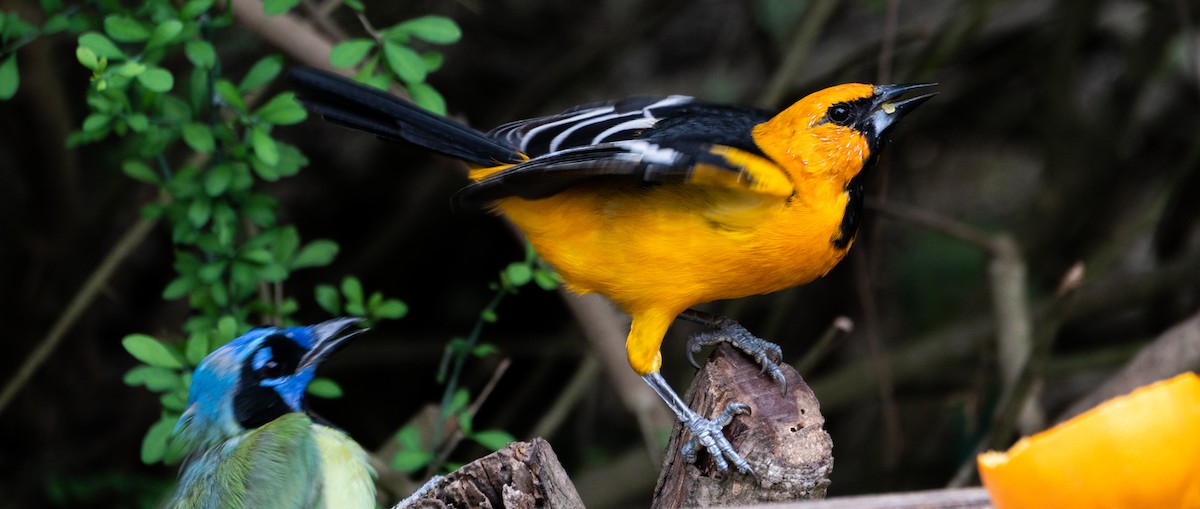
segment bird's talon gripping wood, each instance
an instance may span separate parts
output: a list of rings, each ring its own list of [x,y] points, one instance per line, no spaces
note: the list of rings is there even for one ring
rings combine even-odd
[[[510,220],[572,292],[604,294],[632,317],[626,348],[629,365],[650,384],[722,466],[728,460],[742,472],[750,469],[716,426],[687,407],[659,375],[661,342],[673,320],[691,307],[711,301],[768,293],[804,284],[826,274],[845,256],[857,231],[863,207],[863,174],[878,157],[891,127],[934,94],[902,99],[903,94],[933,85],[896,85],[842,84],[810,94],[778,113],[733,106],[709,104],[685,96],[643,97],[580,106],[555,115],[511,122],[485,133],[431,113],[384,92],[323,71],[293,68],[290,78],[309,111],[331,121],[393,140],[402,140],[468,163],[471,182],[454,196],[458,203],[484,206]],[[777,379],[779,348],[765,342],[740,340]]]

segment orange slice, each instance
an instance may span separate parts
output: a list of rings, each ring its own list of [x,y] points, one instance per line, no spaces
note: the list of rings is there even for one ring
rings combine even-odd
[[[1129,394],[1111,399],[1084,413],[1043,432],[1021,439],[1006,452],[989,452],[979,455],[977,460],[981,477],[997,509],[1058,508],[1087,509],[1200,509],[1200,378],[1194,372],[1138,388]]]

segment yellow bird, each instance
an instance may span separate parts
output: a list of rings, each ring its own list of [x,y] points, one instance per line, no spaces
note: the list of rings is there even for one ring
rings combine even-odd
[[[876,161],[891,126],[934,94],[900,100],[905,93],[932,85],[842,84],[813,93],[776,114],[749,108],[704,103],[686,96],[640,97],[576,107],[556,115],[512,122],[484,133],[424,110],[384,92],[321,70],[294,68],[290,76],[306,107],[327,120],[395,140],[402,140],[468,163],[472,182],[455,196],[460,203],[485,206],[510,220],[574,293],[601,293],[633,317],[626,345],[629,364],[663,399],[692,434],[682,453],[693,461],[697,445],[705,446],[722,472],[732,463],[740,472],[753,473],[721,431],[735,415],[749,410],[745,404],[731,403],[722,415],[708,420],[689,408],[662,378],[660,346],[669,326],[679,316],[715,329],[689,341],[689,352],[725,340],[754,356],[774,379],[782,383],[780,347],[756,337],[732,320],[690,309],[705,302],[768,293],[804,284],[829,272],[844,256],[858,228],[863,199],[862,174]]]

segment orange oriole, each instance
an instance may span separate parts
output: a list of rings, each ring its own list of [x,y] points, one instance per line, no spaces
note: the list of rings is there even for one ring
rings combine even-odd
[[[714,341],[729,341],[751,354],[781,383],[779,347],[755,337],[732,320],[704,315],[688,308],[706,302],[772,292],[806,283],[827,273],[842,259],[853,240],[861,216],[863,171],[875,161],[893,124],[934,94],[899,100],[907,92],[932,85],[893,85],[843,84],[813,93],[774,115],[754,109],[708,104],[683,96],[634,98],[577,107],[556,115],[512,122],[484,133],[419,108],[386,93],[322,71],[298,67],[290,75],[304,105],[327,120],[395,140],[401,140],[468,162],[471,182],[455,196],[460,203],[485,205],[511,221],[573,292],[595,292],[610,298],[633,318],[626,345],[629,364],[661,396],[693,434],[682,453],[693,461],[698,444],[707,447],[720,471],[728,470],[726,459],[743,472],[752,473],[748,464],[731,446],[721,428],[748,406],[733,403],[716,419],[703,419],[685,404],[658,373],[661,363],[660,345],[671,322],[681,316],[717,329],[692,341],[689,352]]]

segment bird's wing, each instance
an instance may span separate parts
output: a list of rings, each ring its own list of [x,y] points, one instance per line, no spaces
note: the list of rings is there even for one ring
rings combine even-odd
[[[192,460],[181,477],[177,490],[166,506],[171,509],[225,509],[231,507],[290,508],[311,507],[320,500],[321,481],[317,446],[310,429],[314,425],[308,417],[300,413],[289,413],[269,423],[210,448]]]
[[[681,107],[698,104],[693,98],[685,96],[668,96],[664,97],[636,97],[613,101],[578,106],[556,115],[515,121],[499,126],[486,134],[494,140],[531,157],[536,157],[567,149],[598,145],[606,142],[635,139],[644,131],[653,127],[662,119],[678,114]]]
[[[672,140],[659,143],[638,139],[609,142],[552,152],[492,174],[465,187],[455,196],[462,204],[482,203],[509,196],[537,199],[555,194],[582,182],[602,180],[640,185],[678,183],[734,189],[762,195],[787,198],[793,194],[794,188],[785,171],[765,156],[732,146],[686,140]]]

